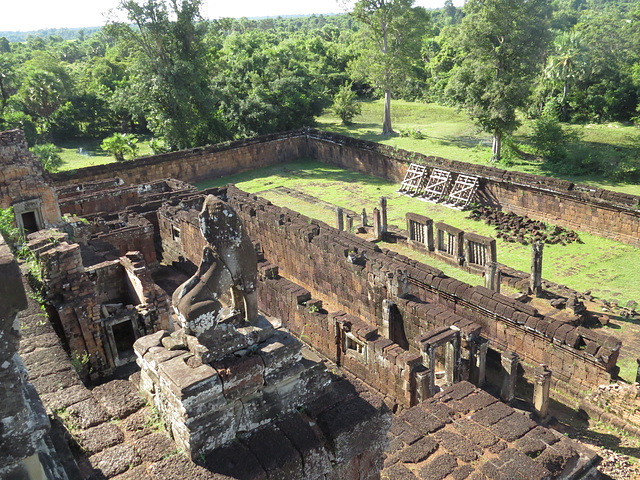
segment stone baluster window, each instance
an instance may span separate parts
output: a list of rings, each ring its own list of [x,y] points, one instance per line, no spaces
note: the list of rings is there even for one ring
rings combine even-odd
[[[440,222],[435,224],[437,242],[436,240],[436,252],[446,257],[451,257],[460,265],[464,264],[465,259],[463,253],[463,242],[464,232],[459,229]]]
[[[412,213],[407,213],[406,217],[408,236],[408,240],[423,247],[430,251],[434,251],[433,238],[433,222],[430,218],[420,215]]]
[[[412,220],[409,221],[410,227],[410,239],[424,244],[425,234],[425,225]]]
[[[474,265],[483,267],[492,262],[496,262],[496,243],[495,239],[478,235],[471,233],[464,233],[464,252],[467,265]]]
[[[365,342],[357,338],[350,332],[346,332],[344,339],[345,339],[345,352],[353,357],[366,362],[366,356],[367,346]]]

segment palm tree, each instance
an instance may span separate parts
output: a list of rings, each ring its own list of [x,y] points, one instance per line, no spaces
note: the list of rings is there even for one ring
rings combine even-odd
[[[548,78],[556,79],[563,82],[563,92],[561,104],[561,114],[563,122],[568,119],[568,106],[567,99],[569,91],[569,82],[579,74],[584,72],[586,68],[585,48],[582,42],[582,34],[577,31],[570,31],[566,32],[561,32],[556,38],[554,42],[554,52],[549,58],[545,73]]]

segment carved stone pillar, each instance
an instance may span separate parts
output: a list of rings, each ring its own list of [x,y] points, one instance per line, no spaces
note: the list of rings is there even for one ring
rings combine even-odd
[[[366,209],[363,208],[361,215],[361,222],[363,227],[366,227],[367,225],[368,220],[367,217]]]
[[[501,277],[497,262],[489,261],[485,266],[485,273],[484,277],[485,283],[484,287],[493,291],[500,292],[500,283]]]
[[[532,244],[532,258],[531,265],[530,288],[531,292],[537,297],[541,296],[542,290],[542,264],[544,243],[540,242],[536,242]]]
[[[383,338],[394,340],[390,338],[390,329],[392,310],[393,306],[395,305],[393,301],[386,299],[382,300],[382,326],[380,334]]]
[[[424,370],[416,371],[416,397],[417,403],[421,403],[431,397],[432,386],[431,385],[431,372],[425,368]]]
[[[477,341],[472,343],[471,362],[470,382],[481,388],[485,381],[486,375],[486,360],[488,345],[487,341],[481,340],[483,341]]]
[[[517,353],[512,351],[502,354],[501,361],[503,373],[503,380],[501,392],[501,400],[506,403],[511,402],[515,397],[515,391],[517,376],[517,370],[519,359]]]
[[[381,226],[381,234],[386,232],[387,230],[387,198],[385,197],[380,197],[379,199],[379,203]]]
[[[344,229],[344,222],[343,209],[340,207],[336,207],[336,228],[341,231],[345,230]]]
[[[349,233],[352,233],[353,225],[353,217],[350,215],[346,215],[345,226],[345,231]]]
[[[552,372],[548,369],[546,365],[542,364],[536,369],[535,376],[535,381],[533,399],[534,407],[540,419],[544,419],[547,416],[549,403],[549,392]]]
[[[376,208],[374,208],[373,213],[373,223],[374,239],[378,241],[381,237],[382,232],[381,227],[381,216],[380,211]]]

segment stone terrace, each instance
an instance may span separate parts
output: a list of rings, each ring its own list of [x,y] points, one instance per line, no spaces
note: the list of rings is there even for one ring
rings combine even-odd
[[[461,382],[444,390],[425,402],[396,416],[389,434],[390,445],[387,451],[382,478],[390,480],[424,480],[461,479],[485,480],[489,479],[538,480],[553,478],[571,479],[594,473],[600,458],[592,451],[552,430],[537,425],[532,420],[467,382]]]

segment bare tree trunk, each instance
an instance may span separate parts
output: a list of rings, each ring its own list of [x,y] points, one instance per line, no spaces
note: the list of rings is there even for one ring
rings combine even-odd
[[[491,161],[496,162],[500,161],[501,155],[501,142],[502,132],[496,130],[493,135],[492,154]]]
[[[384,112],[383,129],[382,134],[385,135],[393,133],[391,121],[390,106],[391,98],[391,94],[390,90],[385,90]]]
[[[564,84],[563,96],[562,109],[562,119],[563,121],[567,121],[567,103],[568,87],[568,83],[567,79],[565,79]]]

